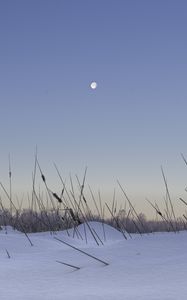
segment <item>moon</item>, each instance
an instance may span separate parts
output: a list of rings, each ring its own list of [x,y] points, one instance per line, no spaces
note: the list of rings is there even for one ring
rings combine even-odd
[[[97,82],[94,81],[93,83],[92,81],[90,85],[91,89],[96,89],[97,87]]]

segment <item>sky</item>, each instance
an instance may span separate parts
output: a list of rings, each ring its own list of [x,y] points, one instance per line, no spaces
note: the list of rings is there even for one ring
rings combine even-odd
[[[103,202],[112,199],[113,189],[119,190],[116,182],[118,178],[138,210],[150,213],[145,200],[146,196],[152,201],[163,201],[165,191],[160,166],[164,168],[170,190],[176,202],[179,197],[187,196],[185,190],[186,184],[187,168],[181,158],[180,152],[187,156],[186,124],[187,99],[187,2],[182,0],[133,1],[121,0],[54,0],[35,0],[31,1],[19,0],[0,1],[0,154],[0,179],[4,184],[8,184],[8,155],[11,161],[13,188],[15,192],[26,191],[31,187],[35,150],[37,145],[39,161],[43,171],[48,179],[51,187],[60,184],[53,165],[55,161],[63,177],[68,179],[70,172],[74,177],[75,173],[82,179],[86,165],[88,167],[87,181],[96,192],[101,191]],[[90,87],[91,81],[96,81],[98,85],[94,91]]]

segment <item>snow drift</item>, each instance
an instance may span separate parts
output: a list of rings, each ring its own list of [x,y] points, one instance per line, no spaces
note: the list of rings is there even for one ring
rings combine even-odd
[[[4,229],[0,231],[0,264],[1,268],[0,277],[0,300],[29,300],[33,299],[42,300],[58,300],[63,299],[68,300],[75,299],[82,300],[93,299],[120,300],[124,299],[133,300],[186,300],[187,292],[186,278],[187,274],[186,262],[187,258],[187,232],[173,233],[161,233],[145,235],[141,236],[135,235],[125,240],[120,232],[108,225],[104,225],[105,233],[104,237],[103,224],[96,222],[90,222],[89,225],[97,234],[104,243],[97,246],[87,225],[82,224],[77,228],[83,239],[76,235],[73,228],[66,232],[59,232],[55,234],[45,233],[30,234],[29,236],[34,246],[31,246],[23,233],[13,231],[10,227],[7,230],[7,234]],[[82,253],[54,239],[54,236],[102,260],[106,261],[110,264],[106,267],[101,263]],[[69,266],[64,265],[58,262],[62,262],[81,268],[77,270]],[[86,243],[84,236],[86,231],[87,236]]]

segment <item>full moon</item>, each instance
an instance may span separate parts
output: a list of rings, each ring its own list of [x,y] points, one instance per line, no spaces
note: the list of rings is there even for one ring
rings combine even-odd
[[[91,82],[90,86],[92,89],[96,89],[97,87],[97,82]]]

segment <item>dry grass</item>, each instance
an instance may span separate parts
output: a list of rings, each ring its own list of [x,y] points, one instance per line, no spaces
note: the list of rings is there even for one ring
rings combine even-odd
[[[77,234],[76,227],[82,223],[86,224],[97,244],[98,238],[95,233],[89,225],[89,221],[99,221],[110,225],[121,231],[125,239],[131,237],[131,233],[143,234],[158,231],[172,231],[176,232],[180,230],[186,230],[187,226],[187,217],[184,211],[181,217],[176,217],[168,186],[164,172],[162,167],[161,170],[166,191],[165,209],[161,211],[157,204],[153,204],[150,200],[147,200],[155,213],[155,220],[147,220],[144,212],[137,212],[132,202],[129,198],[121,184],[118,182],[119,189],[122,193],[124,197],[124,206],[117,210],[117,206],[116,193],[114,192],[112,204],[102,202],[100,191],[97,198],[96,198],[90,186],[86,184],[86,179],[87,167],[85,170],[82,181],[75,175],[75,183],[70,175],[70,182],[69,187],[63,179],[56,165],[55,166],[56,171],[61,183],[61,193],[59,194],[51,189],[46,177],[38,161],[37,152],[35,156],[31,195],[27,209],[23,209],[21,204],[16,206],[12,192],[12,183],[11,179],[12,175],[11,166],[9,157],[9,187],[7,190],[1,181],[0,184],[1,189],[0,198],[0,226],[7,226],[9,225],[18,230],[24,232],[31,244],[27,233],[31,232],[48,231],[53,232],[61,230],[67,230],[67,234],[69,228],[75,228],[75,234]],[[44,188],[45,194],[41,194],[37,187],[36,178],[37,171],[39,175]],[[179,204],[186,206],[187,203],[184,199],[180,198]],[[3,204],[10,202],[8,207]],[[186,160],[182,154],[183,159],[187,165]],[[91,206],[95,208],[93,212]]]

